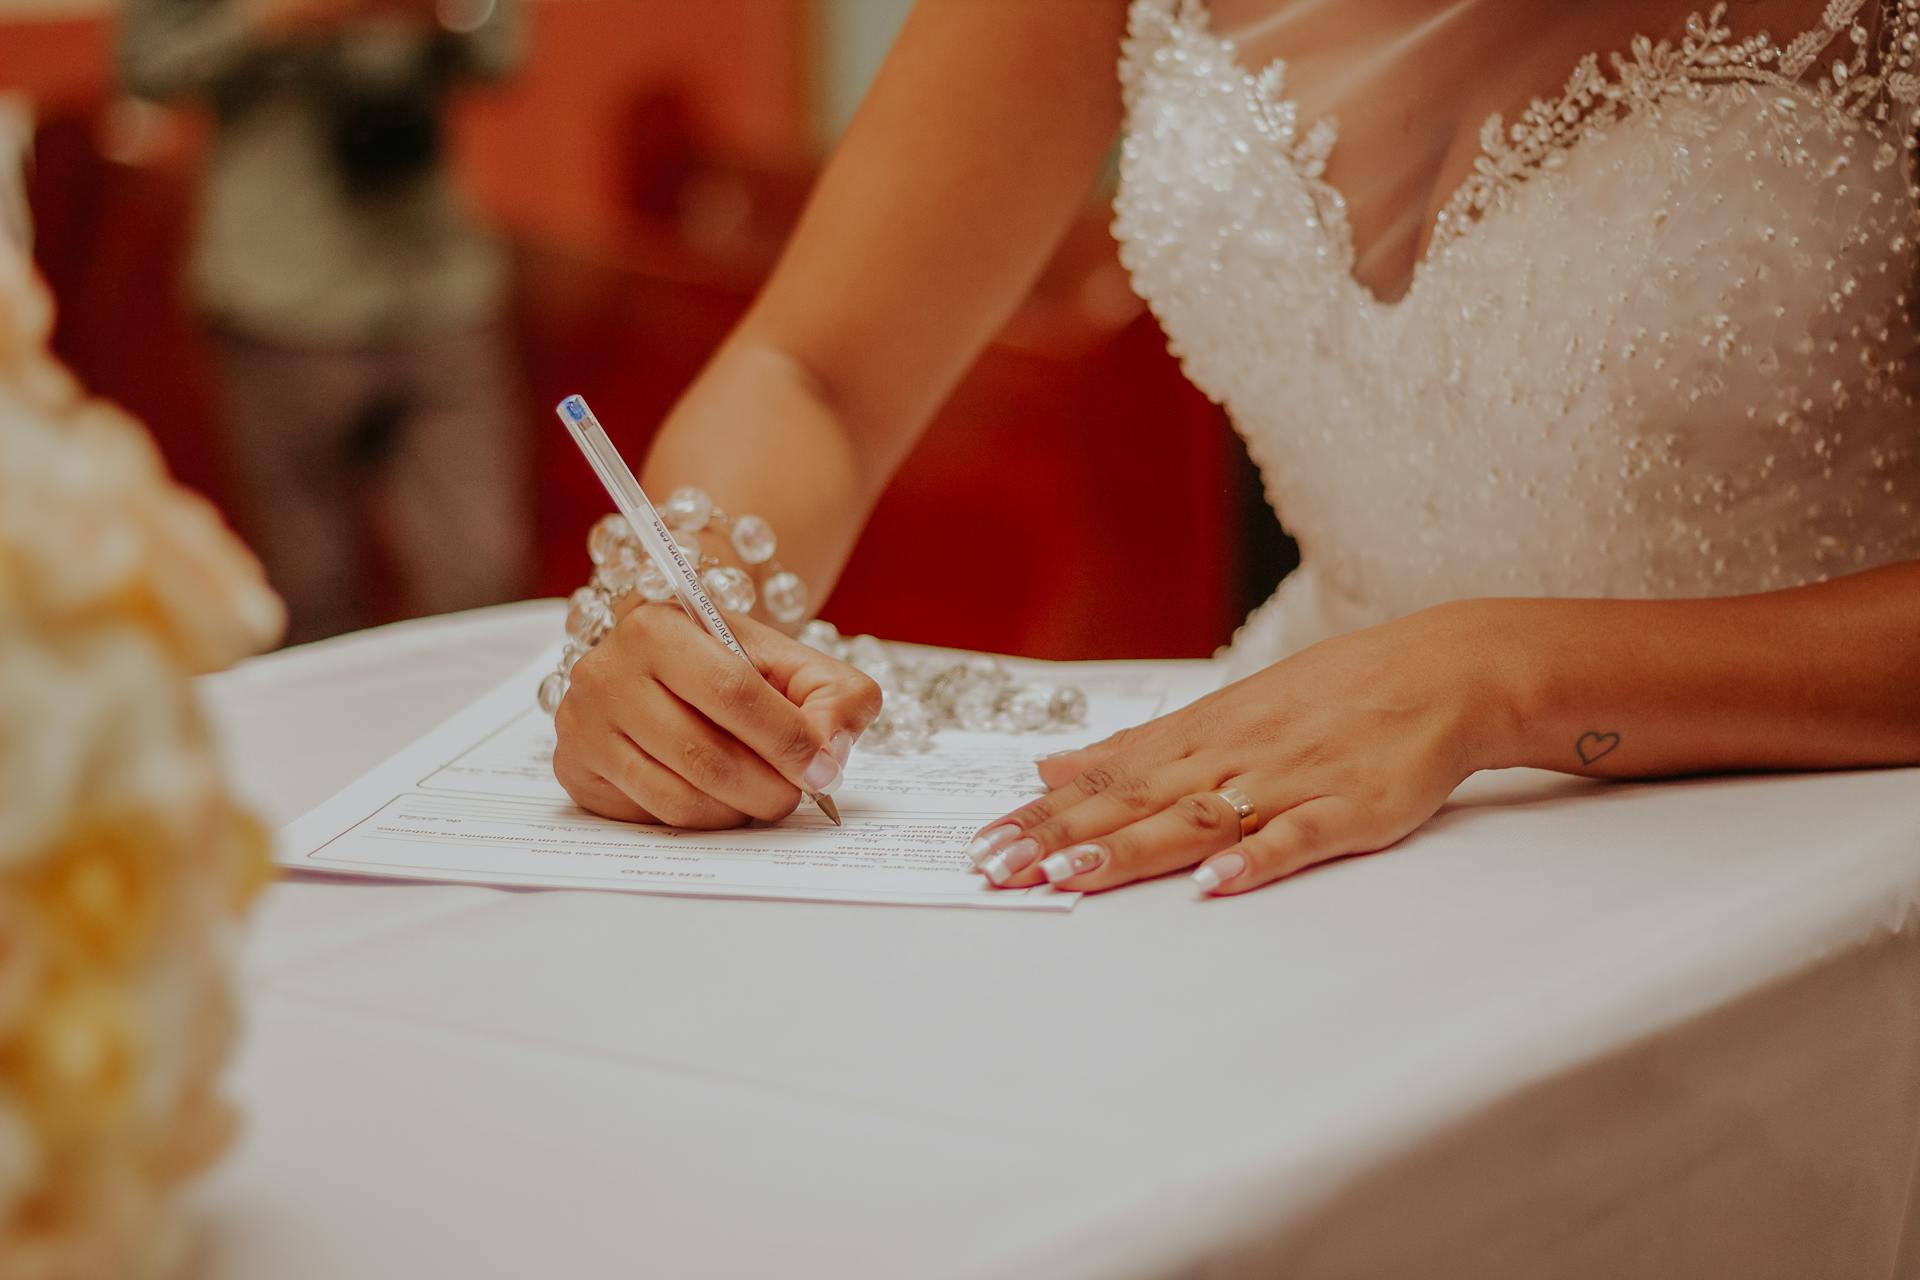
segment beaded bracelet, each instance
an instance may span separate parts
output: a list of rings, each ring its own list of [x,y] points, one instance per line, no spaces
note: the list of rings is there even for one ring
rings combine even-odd
[[[659,512],[677,544],[700,572],[703,587],[718,605],[732,613],[746,614],[762,603],[772,620],[791,627],[807,615],[811,595],[802,579],[776,561],[777,539],[768,521],[757,515],[728,516],[703,490],[684,486],[671,494]],[[568,688],[572,665],[599,642],[614,623],[616,606],[624,597],[636,593],[649,603],[665,603],[675,598],[667,577],[641,547],[626,519],[617,513],[600,518],[589,534],[588,553],[596,568],[591,581],[570,597],[566,628],[568,640],[557,669],[542,681],[538,694],[539,704],[549,715],[556,711]],[[756,570],[759,579],[705,551],[697,535],[710,528],[724,533],[742,561]]]
[[[700,490],[686,486],[671,493],[660,514],[689,560],[701,571],[702,584],[715,601],[730,612],[745,614],[764,602],[769,617],[789,627],[805,618],[811,598],[804,582],[775,559],[778,543],[770,524],[760,516],[748,514],[733,519]],[[641,548],[625,518],[612,513],[597,523],[589,537],[588,552],[597,567],[596,578],[616,600],[635,589],[649,602],[666,602],[674,597],[666,577]],[[759,575],[758,582],[746,572],[704,551],[697,535],[710,528],[725,534],[739,558]]]
[[[883,694],[882,712],[860,740],[861,749],[893,754],[916,753],[930,750],[934,736],[941,731],[1024,733],[1060,732],[1085,726],[1088,705],[1085,692],[1076,686],[1018,680],[1003,663],[985,654],[959,659],[916,655],[910,648],[887,645],[870,635],[843,637],[833,625],[817,618],[801,629],[799,638],[812,647],[862,671],[879,685]]]
[[[863,748],[892,753],[924,752],[940,730],[1024,733],[1061,731],[1084,726],[1088,701],[1081,688],[1017,680],[1002,663],[985,655],[957,660],[919,659],[895,652],[872,636],[843,637],[831,624],[815,618],[799,630],[801,641],[864,672],[882,688],[884,709],[860,740]],[[810,597],[804,582],[773,559],[778,543],[768,522],[754,514],[730,518],[701,490],[681,487],[670,496],[660,512],[676,542],[700,571],[703,585],[717,603],[731,612],[746,613],[762,602],[775,620],[790,627],[806,616]],[[669,581],[642,549],[625,519],[614,513],[595,523],[587,547],[596,569],[590,582],[570,597],[566,626],[568,641],[557,668],[540,683],[537,702],[548,715],[555,714],[569,687],[571,668],[613,628],[617,602],[635,592],[651,604],[675,599]],[[696,535],[709,528],[723,530],[741,559],[760,573],[758,584],[745,572],[705,553]]]

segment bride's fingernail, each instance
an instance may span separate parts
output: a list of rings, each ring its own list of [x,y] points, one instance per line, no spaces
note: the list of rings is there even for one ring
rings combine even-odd
[[[1020,828],[1009,822],[988,828],[977,836],[966,848],[965,855],[976,869],[980,868],[984,861],[1014,841],[1020,835]]]
[[[1030,839],[1013,842],[978,866],[995,885],[1002,885],[1041,859],[1041,842]]]
[[[1068,879],[1096,869],[1106,861],[1106,852],[1103,847],[1093,844],[1085,844],[1054,854],[1041,863],[1041,869],[1051,884],[1058,884]]]
[[[1212,894],[1227,882],[1244,873],[1247,868],[1247,860],[1243,855],[1236,853],[1227,853],[1214,858],[1201,866],[1193,873],[1192,880],[1203,894]]]
[[[1031,838],[1019,840],[987,858],[979,868],[995,886],[1003,885],[1014,876],[1030,867],[1039,856],[1041,849],[1039,843]]]
[[[855,743],[855,738],[850,732],[843,730],[836,733],[830,741],[828,748],[843,770],[850,760],[851,752]]]
[[[811,793],[830,794],[839,784],[842,778],[841,765],[830,750],[821,749],[810,763],[802,779],[805,789]]]

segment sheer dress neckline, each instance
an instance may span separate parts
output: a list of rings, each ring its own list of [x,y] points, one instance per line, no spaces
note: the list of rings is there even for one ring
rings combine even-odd
[[[1456,192],[1439,191],[1477,138],[1466,124],[1520,76],[1544,85],[1581,49],[1612,45],[1613,30],[1451,31],[1448,40],[1512,47],[1514,62],[1438,64],[1416,43],[1375,45],[1360,6],[1331,18],[1343,0],[1298,0],[1306,27],[1258,28],[1297,68],[1290,98],[1281,71],[1245,75],[1203,28],[1195,0],[1136,0],[1119,70],[1128,110],[1113,223],[1123,262],[1195,386],[1226,408],[1260,470],[1267,499],[1300,546],[1300,565],[1238,634],[1230,669],[1244,673],[1327,638],[1450,600],[1487,596],[1694,598],[1778,590],[1920,556],[1920,206],[1913,174],[1920,81],[1920,0],[1820,0],[1820,9],[1733,10],[1749,29],[1816,27],[1784,42],[1733,32],[1712,7],[1667,43],[1631,42],[1619,58],[1583,60],[1566,91],[1488,128],[1474,171]],[[1378,303],[1353,269],[1352,237],[1371,247],[1376,198],[1422,206],[1446,198],[1445,213],[1401,302]],[[1311,122],[1324,104],[1350,128],[1334,177],[1355,202],[1351,227],[1326,171],[1334,125]],[[1442,153],[1452,162],[1396,187],[1379,168]],[[1416,237],[1402,218],[1378,264],[1405,267]],[[1439,0],[1380,0],[1389,21]],[[1215,0],[1212,22],[1224,31],[1230,10]]]
[[[1238,40],[1217,32],[1207,0],[1174,0],[1176,15],[1234,71],[1251,116],[1306,183],[1345,280],[1365,304],[1382,311],[1398,309],[1414,296],[1432,264],[1535,176],[1561,168],[1576,149],[1630,118],[1658,110],[1677,95],[1780,93],[1792,95],[1787,111],[1813,104],[1838,116],[1886,120],[1889,104],[1910,107],[1920,100],[1920,75],[1911,70],[1913,56],[1894,57],[1891,44],[1914,35],[1899,22],[1882,22],[1880,32],[1869,31],[1862,14],[1870,0],[1830,0],[1820,19],[1783,44],[1764,31],[1738,37],[1727,21],[1728,3],[1689,13],[1679,42],[1636,34],[1625,51],[1581,57],[1558,96],[1534,98],[1509,124],[1504,111],[1483,120],[1473,165],[1424,216],[1412,266],[1391,297],[1361,279],[1345,194],[1324,176],[1338,139],[1338,117],[1324,114],[1301,132],[1298,105],[1287,91],[1288,60],[1278,55],[1255,70],[1243,61]],[[1911,156],[1886,157],[1877,162],[1914,164]]]

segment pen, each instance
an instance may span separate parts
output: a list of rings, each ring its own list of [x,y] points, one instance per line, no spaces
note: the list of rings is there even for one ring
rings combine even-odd
[[[574,394],[561,402],[555,409],[612,499],[671,586],[680,605],[695,622],[760,675],[757,667],[701,584],[696,567],[687,559],[641,486],[582,397]],[[830,796],[809,791],[808,796],[837,827],[842,819]]]

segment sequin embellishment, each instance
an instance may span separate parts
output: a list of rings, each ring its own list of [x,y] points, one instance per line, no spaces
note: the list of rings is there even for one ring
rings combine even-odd
[[[1356,282],[1345,200],[1324,176],[1338,136],[1331,120],[1306,123],[1286,93],[1286,65],[1246,72],[1231,41],[1213,35],[1200,0],[1136,0],[1120,73],[1130,113],[1114,227],[1126,263],[1195,383],[1228,408],[1264,475],[1269,499],[1302,544],[1303,567],[1244,628],[1235,655],[1248,667],[1320,638],[1446,599],[1493,594],[1648,596],[1721,595],[1793,585],[1920,555],[1920,352],[1913,298],[1920,227],[1914,141],[1920,126],[1920,0],[1832,0],[1818,26],[1784,44],[1732,30],[1724,4],[1690,18],[1679,42],[1634,41],[1623,55],[1582,60],[1562,96],[1485,126],[1477,168],[1443,206],[1406,296],[1385,304]]]

